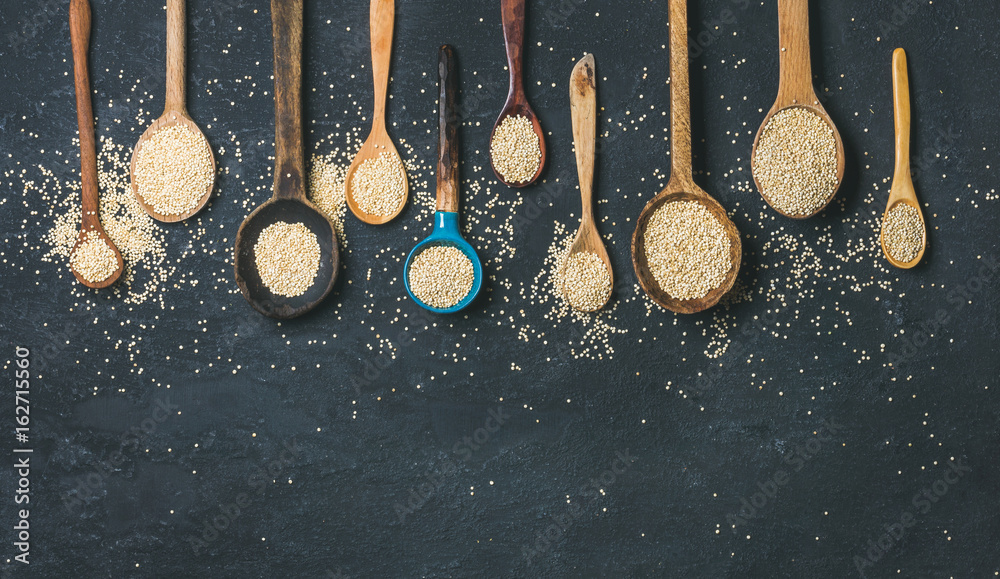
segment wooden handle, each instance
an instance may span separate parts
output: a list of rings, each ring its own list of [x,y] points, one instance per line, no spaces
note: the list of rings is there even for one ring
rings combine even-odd
[[[503,30],[507,56],[510,80],[508,100],[515,94],[523,94],[522,59],[525,19],[525,0],[501,0]]]
[[[166,47],[167,55],[166,92],[165,111],[175,110],[186,111],[186,84],[185,71],[186,43],[185,0],[167,0],[167,43]]]
[[[79,135],[81,149],[82,207],[82,230],[100,229],[99,208],[99,197],[95,131],[88,68],[88,57],[91,29],[91,11],[89,0],[71,0],[69,17],[72,49],[74,64],[74,75]]]
[[[302,86],[301,70],[302,54],[303,0],[271,0],[274,52],[275,100],[276,127],[275,144],[275,178],[274,193],[276,197],[304,198],[304,155],[302,129],[301,90]]]
[[[394,0],[372,0],[370,6],[370,32],[373,76],[374,80],[374,111],[373,124],[384,124],[386,100],[391,57],[394,22]]]
[[[439,51],[439,139],[437,173],[437,197],[436,210],[444,212],[459,212],[459,164],[458,117],[456,113],[457,80],[455,70],[455,59],[452,47],[444,44]]]
[[[574,143],[582,203],[582,221],[593,221],[592,193],[596,131],[596,82],[594,56],[588,53],[574,68],[570,81],[570,100]]]
[[[689,65],[687,21],[687,0],[670,0],[669,9],[670,63],[671,131],[671,180],[678,179],[688,183],[693,182],[692,156],[691,149],[692,145],[690,115]]]
[[[893,181],[910,178],[910,131],[911,123],[910,100],[906,53],[901,47],[894,50],[892,63],[895,131],[895,173]]]
[[[779,20],[780,74],[779,92],[782,93],[785,106],[794,102],[812,104],[816,99],[812,81],[809,33],[809,15],[808,0],[778,0]]]

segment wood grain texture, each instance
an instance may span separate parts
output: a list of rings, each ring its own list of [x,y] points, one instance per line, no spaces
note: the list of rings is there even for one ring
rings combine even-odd
[[[921,262],[927,247],[927,229],[924,217],[913,183],[910,162],[910,146],[911,118],[909,84],[906,53],[902,48],[898,48],[893,52],[892,63],[895,145],[895,166],[890,193],[882,220],[883,226],[880,231],[880,244],[887,260],[895,267],[902,269],[911,269]],[[884,225],[887,214],[900,203],[910,205],[916,209],[920,219],[922,231],[922,246],[916,257],[908,262],[902,262],[894,258],[886,247],[884,235],[885,229]]]
[[[167,0],[167,22],[166,45],[167,60],[166,75],[166,89],[165,110],[186,111],[186,0]]]
[[[459,119],[455,108],[458,89],[454,51],[449,45],[443,45],[439,51],[438,73],[439,77],[439,135],[438,146],[436,211],[458,212],[460,203],[459,162],[460,151],[458,135]]]
[[[69,20],[74,69],[74,78],[81,157],[81,225],[79,235],[71,253],[75,253],[88,235],[96,235],[103,239],[115,253],[117,264],[116,271],[107,278],[98,282],[90,282],[73,269],[73,273],[79,282],[89,287],[97,289],[108,287],[119,279],[123,270],[123,259],[118,249],[109,237],[101,224],[96,142],[94,125],[95,119],[93,112],[90,87],[88,55],[91,31],[91,8],[88,0],[70,0]]]
[[[755,184],[762,197],[778,213],[794,219],[806,219],[823,211],[833,199],[843,181],[845,168],[845,157],[843,141],[833,120],[817,98],[812,78],[809,26],[808,0],[778,0],[779,33],[779,86],[776,100],[759,127],[754,140],[751,155],[751,163]],[[824,204],[810,215],[791,215],[778,208],[771,202],[756,176],[755,164],[758,144],[764,129],[775,114],[789,107],[799,107],[814,113],[823,119],[833,131],[836,144],[838,186],[832,191]]]
[[[302,0],[272,0],[272,21],[274,29],[274,58],[276,134],[275,139],[275,170],[274,197],[305,200],[304,176],[305,172],[302,124]]]
[[[722,206],[706,192],[697,186],[693,180],[691,144],[689,68],[687,22],[687,0],[670,0],[669,9],[670,58],[671,76],[670,83],[671,105],[671,176],[665,188],[645,206],[637,222],[631,245],[633,266],[641,287],[657,304],[674,312],[687,314],[701,312],[715,305],[734,285],[742,260],[742,245],[739,232]],[[701,204],[722,224],[730,244],[730,268],[722,284],[700,299],[678,300],[661,288],[649,268],[646,256],[644,233],[650,218],[663,204],[680,201],[693,201]]]

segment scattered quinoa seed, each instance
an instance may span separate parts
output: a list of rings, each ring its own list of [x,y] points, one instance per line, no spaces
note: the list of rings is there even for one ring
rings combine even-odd
[[[783,213],[793,216],[805,216],[813,214],[825,205],[838,186],[837,169],[837,147],[833,129],[817,114],[801,107],[790,107],[780,111],[773,116],[764,128],[759,139],[754,159],[753,171],[765,197],[771,205]]]
[[[411,290],[416,298],[425,304],[438,309],[450,308],[461,302],[471,291],[474,279],[474,267],[470,259],[458,248],[448,245],[434,245],[423,250],[415,256],[407,273]]]
[[[700,299],[722,284],[731,268],[729,256],[731,245],[722,223],[703,205],[694,201],[676,201],[663,204],[651,216],[644,231],[645,253],[649,268],[660,288],[677,300]]]
[[[564,295],[570,306],[577,310],[588,312],[596,311],[606,303],[612,291],[612,278],[605,263],[600,256],[592,252],[579,252],[571,255],[567,258],[561,273],[561,282]]]
[[[118,268],[117,258],[114,251],[100,235],[92,231],[88,231],[83,242],[76,248],[71,257],[71,268],[90,283],[99,283],[109,278]]]
[[[897,203],[886,215],[883,223],[882,236],[886,248],[891,256],[897,261],[903,263],[908,263],[916,258],[923,246],[923,228],[918,209],[906,203]]]
[[[490,148],[490,152],[493,165],[496,170],[507,183],[523,183],[531,180],[537,172],[541,161],[541,152],[539,140],[529,119],[521,115],[505,117],[494,133]]]
[[[351,184],[353,198],[362,211],[370,215],[385,216],[394,214],[405,201],[406,187],[406,177],[404,167],[396,156],[386,151],[382,151],[377,158],[367,159],[358,167],[352,177]]]
[[[309,198],[323,213],[327,215],[333,224],[341,243],[346,244],[343,226],[346,213],[345,192],[345,183],[346,171],[343,166],[335,164],[331,159],[314,155],[311,164],[309,179]]]
[[[134,179],[137,193],[146,204],[162,215],[181,215],[197,207],[207,190],[213,186],[214,180],[212,153],[205,137],[182,124],[174,124],[155,130],[149,139],[143,142],[135,153]]]
[[[279,221],[270,225],[262,231],[254,248],[255,262],[263,284],[274,294],[289,298],[303,295],[313,284],[319,269],[321,250],[316,236],[305,224]]]

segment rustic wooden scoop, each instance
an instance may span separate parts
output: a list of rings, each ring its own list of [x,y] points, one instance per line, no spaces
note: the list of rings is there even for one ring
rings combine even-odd
[[[159,213],[140,195],[135,175],[135,165],[138,152],[157,130],[174,125],[183,125],[192,132],[205,138],[202,131],[190,117],[186,108],[186,82],[185,69],[186,49],[185,0],[167,0],[167,60],[165,108],[163,114],[146,129],[135,146],[132,157],[130,171],[132,189],[140,206],[152,217],[162,222],[176,222],[189,218],[203,209],[208,203],[213,190],[216,170],[214,155],[209,146],[209,154],[212,161],[212,181],[203,193],[197,205],[181,214],[169,215]]]
[[[915,191],[910,170],[910,126],[911,116],[906,53],[901,47],[894,50],[892,63],[895,131],[895,167],[890,194],[883,220],[882,234],[880,240],[883,251],[888,261],[897,268],[906,269],[914,268],[922,259],[927,245],[926,225]],[[923,233],[921,249],[915,258],[908,262],[900,262],[893,257],[886,247],[884,235],[885,216],[900,202],[909,205],[917,209]]]
[[[280,319],[293,318],[311,310],[326,297],[334,285],[339,269],[339,251],[336,234],[329,218],[306,198],[304,153],[302,129],[301,87],[303,0],[271,0],[274,47],[275,106],[276,118],[274,187],[272,199],[264,203],[245,219],[238,231],[235,246],[235,265],[236,281],[244,296],[254,309],[267,316]],[[311,287],[301,296],[289,298],[274,294],[262,283],[256,264],[254,247],[263,229],[279,221],[304,224],[317,238],[321,250],[320,267]]]
[[[780,77],[778,94],[775,102],[758,129],[754,142],[751,155],[752,169],[756,159],[759,140],[765,127],[777,113],[787,108],[798,107],[814,113],[823,119],[831,128],[835,137],[837,152],[837,175],[838,185],[830,194],[823,206],[808,215],[790,215],[775,207],[756,178],[756,169],[753,170],[755,183],[764,200],[782,215],[797,219],[809,218],[819,213],[832,201],[843,181],[845,166],[844,146],[840,134],[833,121],[817,97],[812,80],[809,33],[808,0],[778,0],[780,59]]]
[[[676,313],[696,313],[712,307],[732,288],[739,270],[742,254],[741,239],[738,231],[721,205],[693,182],[691,139],[688,44],[687,33],[687,0],[669,0],[670,53],[671,137],[671,176],[665,188],[646,205],[639,217],[632,241],[632,261],[641,287],[656,303]],[[704,205],[723,226],[730,243],[730,269],[722,284],[700,299],[679,300],[673,297],[660,287],[649,268],[646,257],[644,234],[649,220],[658,208],[667,203],[679,201],[694,201]]]
[[[92,288],[98,289],[110,286],[120,278],[123,270],[123,260],[120,252],[104,230],[100,220],[99,207],[99,193],[95,135],[88,66],[88,57],[91,29],[91,11],[89,0],[71,0],[69,18],[72,49],[74,64],[74,75],[79,134],[81,149],[81,174],[82,182],[81,193],[82,217],[80,233],[71,253],[76,252],[87,238],[96,236],[103,240],[114,252],[117,262],[117,269],[105,279],[97,282],[90,282],[74,269],[73,273],[80,283]]]
[[[393,142],[387,131],[385,113],[392,45],[394,22],[394,0],[372,0],[370,6],[370,29],[373,77],[374,81],[374,111],[371,131],[352,163],[345,177],[345,195],[347,204],[353,214],[363,222],[376,225],[386,223],[398,216],[405,206],[408,198],[409,187],[404,165]],[[382,153],[388,153],[397,159],[404,181],[404,192],[403,199],[395,211],[389,215],[376,215],[365,212],[358,204],[354,196],[353,179],[355,172],[366,160],[378,158]]]
[[[578,253],[593,253],[598,255],[604,263],[613,283],[614,276],[609,257],[602,239],[596,227],[593,206],[593,184],[596,129],[596,81],[594,56],[588,53],[573,69],[570,82],[570,98],[575,150],[582,203],[581,223],[576,237],[567,256],[567,259]],[[610,292],[602,304],[592,309],[583,311],[594,312],[604,307],[610,297]]]
[[[547,159],[544,135],[538,118],[528,102],[523,83],[523,48],[525,28],[525,0],[501,0],[503,29],[509,70],[509,93],[505,104],[491,132],[490,141],[491,146],[497,129],[506,118],[520,115],[527,118],[531,123],[534,131],[538,138],[541,155],[538,170],[528,181],[513,183],[506,181],[496,169],[491,156],[491,165],[498,180],[511,187],[518,188],[529,186],[538,180],[543,170]]]

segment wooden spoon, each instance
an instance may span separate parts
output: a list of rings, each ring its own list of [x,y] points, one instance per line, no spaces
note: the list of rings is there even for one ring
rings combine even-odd
[[[312,309],[326,297],[334,285],[339,269],[339,249],[333,225],[325,214],[307,200],[305,189],[305,167],[302,128],[301,87],[303,0],[271,0],[274,47],[275,107],[276,118],[274,187],[272,199],[263,204],[244,220],[237,234],[235,246],[235,270],[237,283],[248,302],[259,312],[273,318],[286,319],[298,316]],[[303,224],[317,237],[321,251],[319,270],[310,288],[301,296],[289,298],[273,294],[262,282],[256,266],[254,247],[262,231],[278,221]]]
[[[174,125],[183,125],[193,133],[205,139],[203,133],[187,112],[185,96],[186,89],[185,66],[186,49],[185,0],[167,0],[167,60],[165,108],[163,114],[146,129],[134,149],[131,161],[130,172],[132,189],[140,206],[152,217],[162,222],[177,222],[188,218],[199,212],[207,205],[214,187],[216,168],[214,156],[209,146],[209,153],[212,163],[212,181],[205,190],[196,206],[180,214],[160,214],[140,195],[135,174],[136,157],[141,148],[158,130]]]
[[[613,287],[613,271],[607,251],[596,227],[592,202],[596,129],[596,82],[594,58],[592,54],[588,54],[574,66],[570,82],[570,98],[575,150],[582,202],[581,224],[576,237],[567,256],[567,260],[577,253],[596,253],[604,263],[611,278]],[[579,311],[593,312],[602,309],[610,297],[610,291],[602,303],[592,309]]]
[[[632,241],[632,262],[641,287],[656,303],[676,313],[696,313],[712,307],[733,287],[741,263],[742,251],[740,235],[724,209],[717,201],[694,183],[692,166],[687,18],[687,0],[669,0],[670,53],[671,137],[671,176],[665,188],[646,205],[639,217]],[[730,243],[730,268],[722,284],[702,298],[683,300],[675,298],[661,288],[649,268],[646,256],[644,234],[648,222],[658,208],[668,202],[693,201],[702,204],[723,226]]]
[[[509,93],[505,104],[491,132],[490,142],[491,146],[497,129],[506,117],[523,116],[529,120],[539,141],[541,156],[536,173],[528,181],[513,183],[506,181],[497,170],[491,154],[491,164],[495,174],[500,181],[511,187],[520,188],[533,184],[540,177],[546,162],[546,151],[544,135],[539,120],[527,100],[523,84],[522,59],[525,25],[525,0],[501,0],[502,8],[502,19],[509,73]]]
[[[406,205],[409,189],[405,168],[394,144],[387,131],[385,116],[386,100],[391,56],[394,20],[394,0],[371,0],[370,9],[370,29],[372,60],[372,67],[374,82],[374,109],[372,130],[350,166],[345,179],[345,195],[347,204],[353,214],[363,222],[376,225],[387,223],[396,217]],[[376,215],[365,212],[358,204],[354,196],[353,179],[355,172],[366,160],[378,158],[382,153],[388,153],[395,158],[403,174],[404,186],[403,199],[393,213],[388,215]]]
[[[81,174],[82,182],[81,193],[82,215],[80,232],[71,254],[75,253],[88,237],[102,239],[114,252],[117,263],[117,269],[104,280],[93,282],[87,280],[73,268],[74,275],[81,284],[97,289],[108,287],[119,279],[123,270],[123,260],[119,250],[108,236],[101,224],[99,210],[100,209],[96,146],[88,67],[88,56],[91,28],[91,11],[89,0],[71,0],[69,16],[72,50],[74,62],[74,75],[79,134],[81,150]]]
[[[809,218],[819,213],[831,202],[843,181],[845,166],[845,157],[842,139],[832,119],[817,98],[812,80],[809,33],[808,0],[778,0],[780,59],[780,77],[778,94],[775,102],[758,129],[752,149],[751,163],[757,188],[766,202],[783,215],[797,219]],[[832,129],[836,143],[838,185],[830,194],[823,205],[809,215],[791,215],[777,208],[767,196],[756,176],[755,161],[757,157],[757,149],[761,134],[774,115],[781,111],[793,107],[798,107],[814,113],[824,120]]]
[[[906,269],[914,268],[922,259],[927,245],[926,225],[913,185],[910,167],[910,103],[906,54],[902,48],[897,48],[893,54],[893,85],[895,129],[895,167],[890,194],[883,220],[880,237],[881,246],[888,261],[897,268]],[[914,259],[908,262],[900,262],[893,257],[886,247],[884,235],[885,229],[885,218],[894,207],[902,202],[916,209],[920,219],[922,231],[922,243],[920,251]]]

